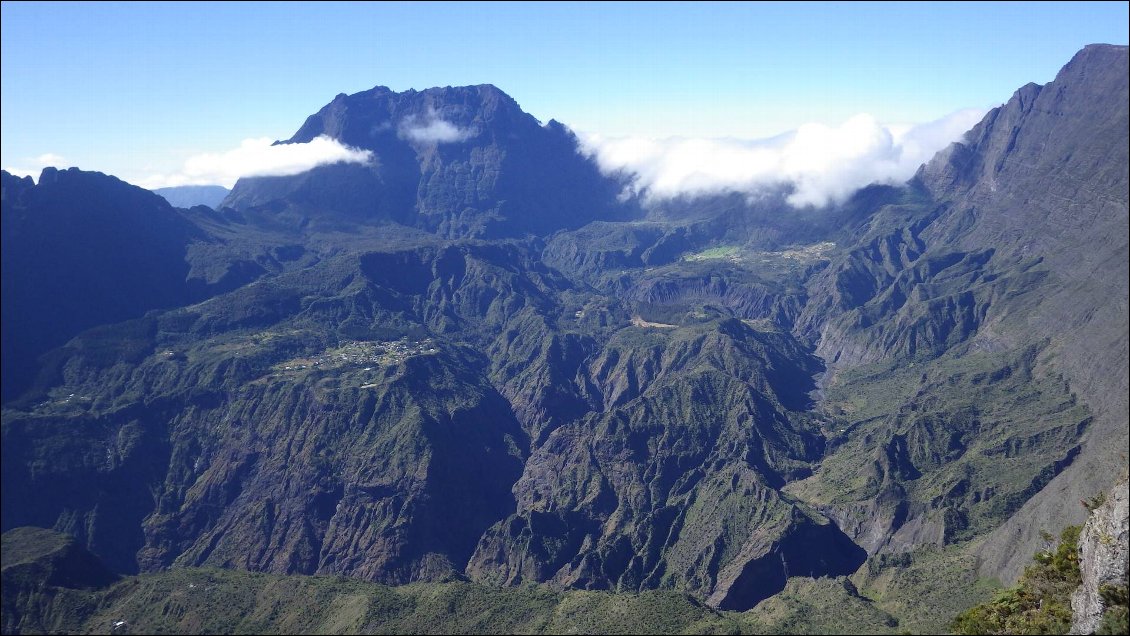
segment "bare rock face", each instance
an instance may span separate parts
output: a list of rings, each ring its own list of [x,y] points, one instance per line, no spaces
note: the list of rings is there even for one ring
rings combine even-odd
[[[1081,533],[1079,542],[1081,555],[1080,564],[1083,581],[1072,597],[1073,620],[1070,634],[1093,634],[1100,625],[1105,607],[1099,591],[1103,584],[1126,585],[1128,573],[1128,554],[1130,547],[1130,493],[1127,480],[1123,479],[1113,490],[1105,503],[1094,510]]]

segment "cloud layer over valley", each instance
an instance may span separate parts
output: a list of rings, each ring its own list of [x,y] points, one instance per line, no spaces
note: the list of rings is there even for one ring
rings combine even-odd
[[[857,190],[873,183],[903,183],[937,152],[957,140],[983,117],[984,110],[964,109],[929,123],[913,125],[884,125],[868,114],[857,115],[837,126],[813,123],[770,139],[610,137],[579,132],[583,153],[592,156],[605,174],[627,174],[632,181],[628,192],[641,195],[646,204],[676,198],[735,193],[754,195],[768,188],[790,186],[789,203],[795,207],[820,206],[844,201]],[[246,139],[236,148],[221,152],[197,154],[186,159],[180,169],[139,179],[136,184],[149,189],[187,185],[220,185],[230,188],[242,177],[295,175],[323,165],[339,163],[366,163],[375,159],[371,151],[351,147],[327,136],[320,136],[307,143],[279,144],[266,137]],[[395,125],[398,137],[414,144],[447,144],[465,142],[479,134],[475,129],[460,127],[430,109],[426,115],[407,117]],[[7,168],[11,173],[37,176],[43,166],[65,167],[65,158],[52,154],[24,158],[22,170]]]
[[[837,127],[809,123],[790,133],[763,140],[672,138],[665,139],[607,138],[596,135],[581,135],[584,150],[592,155],[606,174],[621,171],[634,175],[633,190],[651,202],[683,196],[691,197],[736,192],[753,194],[765,188],[790,183],[795,188],[787,200],[795,207],[819,206],[842,201],[859,189],[873,183],[901,183],[912,177],[919,166],[965,133],[983,117],[985,111],[967,108],[930,123],[911,126],[883,125],[867,114],[856,115]]]

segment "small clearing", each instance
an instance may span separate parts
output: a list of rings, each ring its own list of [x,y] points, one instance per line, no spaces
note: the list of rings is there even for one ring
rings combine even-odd
[[[631,324],[634,326],[644,328],[664,328],[662,329],[676,328],[678,325],[663,323],[651,322],[644,320],[638,315],[631,318]]]

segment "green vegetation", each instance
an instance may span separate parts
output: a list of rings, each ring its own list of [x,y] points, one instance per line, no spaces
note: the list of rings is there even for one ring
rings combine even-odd
[[[89,601],[96,589],[104,587],[117,580],[96,558],[80,546],[69,536],[40,528],[22,527],[5,532],[0,543],[2,558],[2,596],[0,600],[2,633],[68,632],[92,610]]]
[[[556,591],[545,586],[495,587],[466,582],[420,583],[395,587],[352,579],[332,577],[288,576],[206,568],[172,570],[126,578],[106,588],[89,590],[42,588],[56,597],[50,624],[31,621],[9,625],[5,631],[50,631],[74,633],[253,633],[488,634],[654,634],[895,633],[898,621],[855,592],[854,586],[844,578],[790,579],[783,593],[745,613],[715,611],[688,596],[670,591],[652,591],[636,594],[576,590]],[[5,593],[5,621],[11,614],[8,602],[18,600]]]
[[[735,263],[757,264],[758,268],[781,266],[790,262],[794,264],[807,264],[827,259],[836,249],[836,244],[829,240],[810,244],[798,245],[775,251],[754,251],[735,245],[725,245],[713,247],[684,255],[681,260],[692,262],[714,260],[725,260]]]
[[[1033,346],[996,352],[952,352],[934,360],[864,365],[838,375],[824,393],[830,451],[812,478],[788,486],[787,492],[817,505],[844,505],[871,500],[882,492],[901,491],[925,508],[924,517],[943,527],[945,544],[969,541],[998,526],[1069,463],[1081,436],[1092,422],[1089,410],[1074,397],[1062,379],[1036,364],[1041,348]]]
[[[1104,609],[1102,620],[1095,634],[1125,634],[1130,633],[1130,597],[1127,586],[1104,584],[1098,589],[1103,601]]]
[[[543,586],[499,588],[464,582],[432,583],[392,587],[356,580],[331,577],[286,576],[216,569],[178,569],[128,578],[106,589],[86,592],[73,591],[67,623],[54,626],[66,632],[102,632],[121,624],[131,633],[364,633],[403,634],[464,633],[602,633],[607,634],[728,633],[741,631],[741,616],[718,613],[679,593],[656,591],[636,595],[581,591],[557,592]]]
[[[225,211],[182,215],[109,197],[101,211],[85,205],[100,188],[78,188],[54,210],[33,210],[32,182],[5,177],[4,308],[19,307],[20,321],[4,320],[3,497],[5,526],[45,525],[75,536],[4,537],[4,632],[751,633],[936,632],[999,586],[978,572],[1015,580],[1014,560],[1036,550],[1029,537],[993,532],[1025,505],[1038,514],[1028,527],[1062,527],[1060,482],[1078,489],[1126,442],[1123,404],[1126,320],[1110,299],[1125,298],[1125,275],[1095,275],[1110,263],[1124,263],[1123,222],[1125,169],[1075,144],[1080,130],[1125,146],[1125,49],[1114,69],[1120,84],[1092,92],[1078,121],[1115,122],[1114,128],[1067,127],[1068,101],[1029,110],[1020,98],[983,126],[979,141],[927,167],[909,188],[871,186],[828,210],[785,210],[787,192],[674,201],[646,210],[610,206],[622,183],[602,182],[565,136],[544,147],[567,151],[546,163],[534,152],[549,131],[527,117],[475,114],[485,140],[521,142],[443,153],[383,152],[380,171],[336,165],[309,177],[244,184]],[[1021,586],[961,616],[962,630],[1062,630],[1071,550],[1041,555]],[[328,127],[424,112],[391,107],[349,117],[335,106]],[[1125,588],[1109,587],[1106,631],[1125,629]],[[450,103],[513,107],[475,91]],[[136,232],[137,220],[167,217],[163,232]],[[992,189],[978,186],[987,166],[996,166]],[[50,222],[9,232],[15,218]],[[1088,92],[1054,89],[1041,94],[1079,98]],[[1036,124],[1035,136],[999,122]],[[153,572],[121,580],[111,573]]]
[[[897,633],[906,628],[901,622],[876,603],[860,595],[851,581],[843,577],[811,579],[797,577],[789,580],[784,590],[742,615],[746,633],[781,634],[844,634],[849,633],[868,634]]]
[[[929,634],[944,632],[955,614],[985,598],[1001,587],[998,582],[979,577],[977,572],[978,560],[964,544],[937,548],[928,546],[911,552],[873,556],[851,579],[859,587],[861,595],[874,600],[875,607],[898,618],[900,631]]]
[[[958,615],[951,625],[953,632],[959,634],[1064,634],[1069,630],[1072,617],[1070,595],[1081,583],[1079,564],[1078,540],[1081,526],[1070,526],[1062,532],[1056,548],[1039,552],[1034,556],[1035,564],[1026,569],[1017,586],[1002,591],[990,602],[973,607]]]
[[[4,533],[0,545],[0,569],[7,570],[13,567],[36,562],[46,556],[64,549],[74,540],[65,535],[44,530],[38,528],[22,527]]]

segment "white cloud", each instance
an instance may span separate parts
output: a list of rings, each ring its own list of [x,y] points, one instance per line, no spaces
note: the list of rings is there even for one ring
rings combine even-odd
[[[187,185],[205,185],[218,184],[230,188],[240,177],[271,176],[288,176],[298,174],[319,166],[337,163],[366,163],[372,159],[371,151],[349,147],[330,137],[322,135],[306,143],[280,144],[274,145],[270,138],[244,139],[237,148],[225,152],[200,154],[188,158],[179,172],[169,175],[154,175],[140,181],[139,185],[146,188],[154,188]]]
[[[622,171],[635,175],[634,187],[650,202],[681,196],[696,196],[733,192],[753,194],[771,185],[792,184],[794,189],[788,200],[793,207],[820,206],[844,200],[857,190],[873,183],[900,183],[910,178],[921,164],[950,143],[957,140],[984,115],[984,111],[962,110],[936,121],[921,125],[883,126],[868,114],[857,115],[835,128],[822,124],[807,124],[790,133],[764,140],[670,138],[661,140],[634,138],[604,138],[598,135],[582,135],[582,143],[606,173]]]
[[[464,141],[474,135],[474,130],[464,129],[441,118],[434,109],[429,108],[427,117],[422,121],[415,114],[406,118],[400,124],[399,134],[402,138],[425,143],[452,143]]]
[[[30,176],[37,181],[44,167],[66,168],[69,161],[62,156],[52,153],[45,153],[35,157],[26,157],[20,160],[22,165],[14,167],[4,167],[3,169],[11,174],[21,177]]]
[[[981,109],[963,109],[955,112],[938,120],[914,126],[890,126],[895,143],[901,147],[904,163],[913,164],[914,168],[928,161],[939,151],[955,141],[959,141],[962,135],[983,119],[986,111]]]
[[[63,157],[53,153],[45,153],[35,158],[35,161],[39,164],[45,167],[51,166],[52,167],[61,167],[68,161]]]

